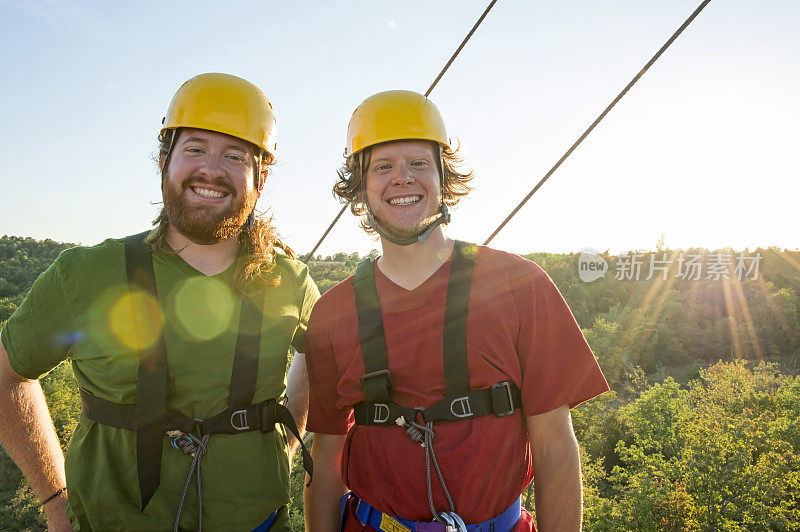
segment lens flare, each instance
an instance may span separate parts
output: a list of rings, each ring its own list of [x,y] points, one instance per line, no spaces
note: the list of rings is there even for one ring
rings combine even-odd
[[[141,292],[123,294],[111,307],[108,317],[110,330],[123,345],[137,350],[151,347],[159,338],[163,325],[163,317],[158,303],[151,295]]]
[[[186,281],[176,292],[174,304],[176,318],[188,335],[192,338],[200,341],[213,339],[228,329],[234,314],[235,300],[229,288],[222,282],[213,278],[194,277]]]

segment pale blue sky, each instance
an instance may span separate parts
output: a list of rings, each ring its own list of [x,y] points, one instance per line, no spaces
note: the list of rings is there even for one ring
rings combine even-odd
[[[279,161],[258,207],[271,210],[280,232],[298,252],[308,251],[340,208],[329,193],[343,149],[347,122],[355,106],[371,93],[396,88],[424,91],[485,7],[487,0],[379,2],[89,2],[0,0],[0,100],[3,104],[0,150],[3,207],[0,211],[0,233],[90,244],[144,230],[157,211],[160,181],[151,158],[161,119],[174,92],[184,80],[203,72],[225,72],[245,77],[263,88],[277,111]],[[800,1],[714,1],[495,240],[493,246],[516,252],[653,248],[662,233],[671,247],[770,246],[800,248],[797,214],[800,201],[800,171],[796,160],[800,141]],[[700,2],[694,0],[549,2],[500,0],[432,95],[443,114],[451,136],[460,138],[477,176],[474,191],[455,212],[450,235],[480,243]],[[377,246],[347,213],[320,251],[368,251]]]

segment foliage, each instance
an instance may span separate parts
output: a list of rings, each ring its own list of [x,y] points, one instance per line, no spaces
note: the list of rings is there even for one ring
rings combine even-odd
[[[634,400],[619,409],[625,432],[614,448],[621,464],[613,467],[605,479],[601,476],[586,479],[589,491],[603,494],[594,498],[595,509],[587,505],[587,530],[800,530],[800,450],[790,442],[797,441],[796,407],[800,402],[798,377],[788,377],[777,372],[774,364],[760,363],[753,371],[742,361],[720,362],[700,372],[700,377],[683,390],[672,378],[649,387]]]
[[[303,492],[306,476],[305,472],[302,466],[302,459],[299,447],[293,460],[290,478],[290,486],[291,500],[289,506],[289,513],[290,523],[292,530],[304,530],[303,499]],[[313,434],[305,444],[310,451],[313,441]]]
[[[10,236],[1,236],[0,241],[0,298],[6,298],[24,295],[29,289],[36,277],[50,265],[62,250],[75,246],[72,244],[57,243],[51,240],[38,241],[31,238],[25,238]],[[0,321],[8,318],[0,311]],[[2,303],[3,299],[0,299],[0,309],[3,308]]]
[[[357,266],[365,257],[361,257],[356,253],[347,254],[343,253],[339,253],[324,258],[318,257],[309,261],[309,270],[319,289],[320,293],[324,293],[330,288],[354,273]],[[378,254],[377,250],[373,250],[367,257],[371,258],[375,258]]]
[[[618,280],[614,274],[615,258],[607,254],[602,255],[610,265],[607,276],[590,283],[583,283],[578,276],[578,255],[558,256],[530,255],[551,275],[573,311],[613,388],[625,384],[626,376],[638,365],[648,374],[662,379],[672,372],[690,370],[678,379],[685,383],[701,367],[719,359],[746,358],[756,360],[766,359],[778,362],[789,372],[798,372],[796,352],[800,351],[800,322],[797,317],[800,299],[800,252],[767,248],[760,248],[745,255],[762,257],[756,279],[720,278],[682,279],[672,267],[665,280],[658,274],[648,281],[645,267],[639,280]],[[731,250],[695,250],[685,251],[699,256],[704,264],[718,253],[736,254]],[[682,250],[661,250],[667,257],[678,257]],[[558,266],[550,271],[547,265]]]
[[[763,256],[758,280],[737,281],[656,279],[617,281],[612,274],[587,284],[578,279],[576,254],[539,253],[527,256],[548,272],[565,297],[614,390],[573,410],[573,424],[580,444],[584,483],[584,525],[587,530],[800,530],[800,377],[791,376],[800,372],[800,316],[800,253],[769,248],[753,251]],[[0,328],[21,302],[35,279],[68,245],[7,236],[0,238]],[[0,530],[44,529],[38,501],[6,454],[0,450]],[[74,430],[80,407],[71,366],[63,362],[41,381],[62,447]],[[341,253],[309,261],[309,268],[322,293],[353,273],[361,259],[357,253]],[[297,453],[290,479],[290,518],[293,530],[303,529],[302,487],[305,477]],[[525,507],[534,508],[533,487],[522,493]],[[689,250],[708,257],[708,250]],[[613,265],[613,256],[603,255]]]

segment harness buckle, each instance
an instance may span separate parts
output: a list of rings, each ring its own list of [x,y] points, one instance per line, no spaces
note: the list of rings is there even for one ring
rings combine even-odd
[[[389,419],[390,413],[390,409],[388,405],[383,403],[372,403],[372,414],[373,418],[371,422],[380,424],[385,423]]]
[[[450,404],[450,411],[455,417],[460,418],[465,418],[472,417],[473,415],[469,398],[468,396],[465,396],[454,399]]]
[[[278,402],[274,399],[269,399],[259,405],[258,411],[259,413],[258,418],[261,432],[267,433],[268,432],[272,432],[275,428],[277,417],[277,410]]]
[[[241,409],[233,412],[230,417],[230,424],[234,429],[238,431],[242,431],[249,430],[250,428],[247,417],[247,409]]]
[[[384,386],[378,388],[382,392],[384,388],[390,397],[394,390],[393,380],[390,372],[388,369],[384,369],[362,375],[360,379],[363,390],[372,389],[372,387],[367,382],[373,379],[381,377],[385,377]],[[376,383],[374,386],[378,386]]]
[[[504,417],[512,414],[516,411],[513,400],[512,392],[509,381],[505,381],[495,384],[490,387],[492,396],[492,404],[493,408],[496,406],[494,389],[498,389],[505,388],[506,393],[503,397],[507,396],[509,406],[509,410],[505,411],[498,412],[495,410],[494,414],[498,417]]]

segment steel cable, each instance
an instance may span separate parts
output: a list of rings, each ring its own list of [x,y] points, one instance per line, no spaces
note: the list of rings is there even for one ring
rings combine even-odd
[[[457,48],[425,93],[425,97],[428,97],[445,73],[449,68],[456,58],[495,4],[498,0],[492,0],[479,18]],[[314,255],[314,254],[350,204],[349,202],[344,204],[339,212],[330,224],[314,247],[306,256],[304,262],[308,262]]]
[[[674,33],[647,63],[614,99],[562,156],[556,163],[503,221],[485,241],[483,245],[488,245],[512,218],[538,190],[544,183],[560,166],[582,142],[608,113],[656,61],[706,6],[711,0],[704,0]]]

